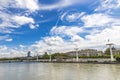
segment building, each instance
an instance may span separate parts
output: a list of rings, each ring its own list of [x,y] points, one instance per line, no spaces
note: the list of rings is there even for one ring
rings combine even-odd
[[[112,47],[113,54],[120,54],[120,48],[115,48],[113,49]]]
[[[31,52],[29,51],[28,50],[27,57],[31,57]]]
[[[79,56],[99,56],[103,55],[103,52],[101,51],[99,51],[95,49],[85,49],[83,50],[77,51]],[[72,52],[67,52],[67,54],[69,54],[71,56],[76,56],[76,51],[70,51]]]

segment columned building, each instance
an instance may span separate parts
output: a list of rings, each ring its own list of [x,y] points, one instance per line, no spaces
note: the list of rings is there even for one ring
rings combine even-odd
[[[102,56],[103,54],[103,52],[101,51],[99,51],[95,49],[86,49],[78,51],[78,55],[81,56]],[[72,56],[76,56],[75,55],[76,52],[74,51],[70,51],[72,52],[68,52],[66,53]]]

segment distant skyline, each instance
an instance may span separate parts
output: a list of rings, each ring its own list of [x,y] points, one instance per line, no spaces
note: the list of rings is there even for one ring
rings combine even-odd
[[[76,46],[80,48],[80,49],[89,48],[103,49],[106,48],[105,44],[109,41],[119,46],[120,46],[120,0],[0,0],[0,56],[10,56],[10,54],[14,54],[14,56],[20,56],[24,55],[28,51],[32,51],[32,53],[42,53],[50,49],[53,51],[57,52],[61,51],[63,52],[73,50]],[[32,54],[35,55],[37,54]]]

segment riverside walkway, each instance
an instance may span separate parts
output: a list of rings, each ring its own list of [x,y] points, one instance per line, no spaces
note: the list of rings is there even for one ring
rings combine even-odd
[[[45,62],[52,63],[50,62],[56,63],[54,62],[59,63],[107,63],[111,62],[110,58],[79,58],[79,59],[77,62],[75,58],[72,59],[53,59],[50,61],[49,59],[45,59],[31,60],[8,60],[0,61],[0,63],[6,63],[10,62],[8,63],[17,62],[38,62],[47,63]]]

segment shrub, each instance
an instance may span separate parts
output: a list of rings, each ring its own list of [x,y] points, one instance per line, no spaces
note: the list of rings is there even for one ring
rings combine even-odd
[[[116,61],[120,62],[120,55],[115,55]]]

